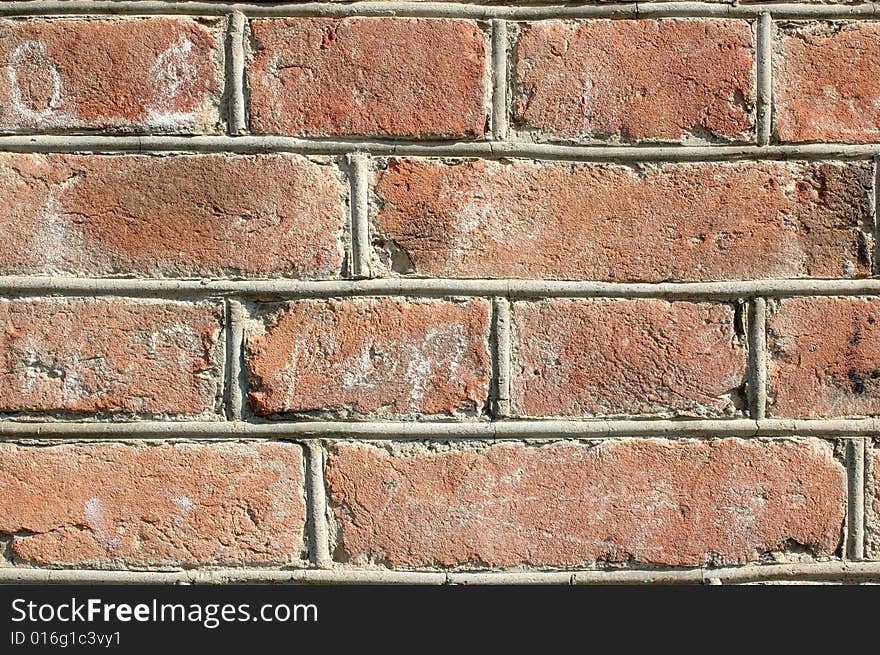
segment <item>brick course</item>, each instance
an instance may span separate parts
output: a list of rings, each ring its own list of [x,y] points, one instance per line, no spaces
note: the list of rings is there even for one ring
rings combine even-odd
[[[769,320],[771,389],[773,393],[772,413],[782,416],[844,416],[877,415],[880,411],[880,345],[878,341],[880,313],[880,302],[876,299],[846,298],[785,299]]]
[[[218,343],[222,321],[222,310],[216,303],[138,302],[122,300],[58,299],[54,300],[0,300],[0,337],[4,359],[0,377],[0,412],[47,412],[169,414],[198,414],[213,411],[220,384]]]
[[[67,273],[90,275],[136,274],[153,277],[227,276],[325,278],[339,276],[342,260],[342,232],[345,220],[345,190],[333,167],[316,164],[298,155],[187,155],[163,157],[132,155],[43,155],[1,154],[0,159],[0,226],[11,239],[0,244],[0,270],[6,273]]]
[[[879,65],[880,27],[875,22],[860,23],[800,24],[792,28],[780,30],[775,45],[775,92],[777,99],[776,129],[779,139],[786,141],[841,141],[868,142],[880,140],[880,78]]]
[[[214,132],[219,120],[219,104],[222,86],[220,30],[214,20],[206,23],[188,18],[156,18],[117,20],[32,20],[20,22],[0,21],[0,62],[4,70],[0,77],[0,131],[79,129],[149,132]]]
[[[839,547],[845,507],[844,471],[826,443],[811,441],[773,443],[725,439],[709,441],[615,441],[593,446],[571,443],[532,448],[512,444],[395,456],[375,446],[345,443],[332,448],[328,464],[328,485],[344,555],[357,563],[376,561],[403,567],[447,566],[486,567],[526,565],[560,567],[591,564],[597,561],[673,565],[752,562],[770,551],[785,551],[793,541],[820,555],[830,555]]]
[[[257,414],[324,411],[337,415],[371,413],[382,414],[479,414],[488,398],[490,373],[488,342],[489,316],[487,303],[476,299],[463,304],[440,301],[409,302],[386,299],[357,301],[303,301],[291,304],[269,317],[268,326],[258,322],[251,325],[246,354],[254,383],[249,396]]]
[[[302,555],[305,514],[301,449],[293,444],[185,444],[150,446],[81,443],[41,448],[0,443],[0,486],[5,491],[0,498],[0,533],[15,533],[10,552],[15,562],[57,565],[61,563],[100,566],[112,564],[139,565],[188,565],[296,562]]]
[[[440,162],[408,159],[394,161],[377,175],[377,247],[396,254],[398,272],[445,277],[506,277],[642,281],[865,276],[871,272],[871,167],[860,163],[737,163],[665,164],[640,170],[618,165],[569,165],[519,161],[512,163],[472,161],[451,165]]]
[[[598,20],[572,24],[559,21],[538,22],[525,26],[517,41],[515,81],[516,89],[515,114],[519,127],[557,138],[635,141],[644,140],[673,141],[719,137],[731,140],[746,140],[754,129],[754,42],[749,23],[742,20]]]
[[[251,124],[256,133],[326,136],[377,135],[400,137],[471,137],[483,134],[487,123],[485,36],[472,21],[437,19],[355,18],[340,20],[320,19],[261,20],[253,21],[254,54],[249,73]],[[379,43],[393,44],[392,48],[376,47]]]
[[[676,303],[654,300],[550,300],[539,302],[514,304],[513,319],[515,338],[512,389],[513,412],[523,416],[586,415],[663,415],[718,416],[735,413],[742,406],[745,371],[745,351],[735,331],[733,308],[728,306],[685,302]]]

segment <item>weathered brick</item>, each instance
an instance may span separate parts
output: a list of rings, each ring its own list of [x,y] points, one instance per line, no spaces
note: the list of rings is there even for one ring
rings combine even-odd
[[[376,191],[379,203],[374,242],[395,271],[446,277],[505,277],[641,281],[870,276],[872,166],[864,163],[814,163],[760,162],[667,164],[640,170],[618,165],[555,165],[520,161],[512,163],[473,161],[452,165],[430,160],[394,160],[378,175]]]
[[[532,24],[523,29],[516,44],[515,97],[515,119],[524,128],[558,138],[575,139],[653,140],[672,141],[720,138],[742,140],[749,138],[754,128],[754,41],[749,23],[743,20],[594,20],[576,23],[545,21]]]
[[[304,502],[302,453],[299,446],[286,443],[134,446],[119,444],[78,443],[46,447],[0,445],[0,533],[12,534],[11,554],[18,563],[50,565],[72,564],[105,566],[109,564],[148,565],[286,563],[299,560],[303,551]]]
[[[192,18],[154,18],[115,20],[34,20],[18,22],[0,21],[0,126],[0,130],[43,129],[86,129],[162,132],[215,131],[219,118],[219,98],[222,90],[220,65],[219,32],[215,24],[206,25]]]
[[[282,20],[256,20],[251,23],[254,45],[253,60],[248,70],[251,127],[255,132],[321,136],[366,135],[408,137],[469,137],[483,134],[486,126],[486,38],[473,21],[445,19],[371,18],[322,19],[306,18]]]
[[[216,352],[221,325],[222,308],[214,303],[59,298],[32,300],[28,299],[0,300],[0,352],[4,353],[0,373],[0,412],[42,411],[197,414],[213,410],[220,380]]]
[[[880,141],[880,24],[873,22],[823,23],[778,30],[774,56],[774,76],[776,131],[779,139],[786,141]]]
[[[248,329],[247,352],[251,381],[250,400],[257,414],[322,411],[336,415],[371,413],[382,414],[479,414],[488,397],[490,372],[488,345],[489,310],[487,301],[474,299],[463,303],[427,300],[376,299],[344,301],[300,301],[289,303],[264,321],[252,321]]]
[[[659,565],[733,564],[758,560],[768,553],[805,550],[817,556],[829,556],[839,549],[846,505],[846,479],[843,466],[834,459],[831,445],[818,440],[763,441],[728,438],[713,440],[618,440],[593,445],[561,443],[540,447],[506,444],[401,455],[367,444],[342,443],[331,449],[327,465],[327,482],[339,532],[342,557],[356,564],[374,562],[396,567],[457,566],[575,566],[597,562],[630,562]]]
[[[294,155],[227,156],[223,155],[139,156],[8,154],[0,154],[0,228],[6,238],[0,244],[0,271],[10,274],[60,272],[89,275],[126,274],[181,277],[239,275],[246,276],[337,277],[342,263],[341,233],[345,215],[344,186],[334,169]]]
[[[735,330],[733,309],[728,305],[654,300],[551,300],[515,303],[513,307],[515,346],[513,361],[512,399],[514,412],[526,416],[571,415],[660,415],[715,416],[733,414],[742,404],[746,359],[744,348]]]
[[[784,300],[769,319],[770,373],[772,413],[779,416],[826,416],[880,415],[880,300],[860,298],[800,298]]]

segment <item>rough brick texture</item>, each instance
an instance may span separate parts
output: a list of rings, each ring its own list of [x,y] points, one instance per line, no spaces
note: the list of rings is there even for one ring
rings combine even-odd
[[[181,444],[150,446],[81,443],[48,447],[31,447],[0,443],[0,534],[12,535],[11,554],[16,563],[51,565],[72,564],[102,566],[125,565],[176,565],[266,563],[286,563],[299,560],[303,550],[304,503],[303,494],[303,461],[300,447],[293,444]]]
[[[774,415],[787,417],[806,416],[830,417],[839,416],[880,415],[880,300],[857,298],[805,298],[784,300],[769,319],[770,353],[771,410]]]
[[[191,18],[162,18],[117,20],[31,20],[19,22],[0,21],[0,130],[37,129],[41,130],[86,129],[162,132],[214,131],[219,119],[219,100],[222,89],[222,73],[220,67],[220,36],[218,28]]]
[[[573,24],[559,21],[538,22],[525,27],[516,44],[516,118],[523,128],[558,138],[582,138],[678,141],[688,139],[747,139],[753,130],[754,76],[754,45],[750,24],[743,20],[597,20]]]
[[[486,125],[486,38],[473,21],[442,19],[352,18],[339,20],[323,19],[256,20],[251,23],[254,43],[253,61],[248,71],[251,127],[256,132],[301,135],[375,135],[405,137],[472,137],[484,133]]]
[[[514,343],[512,397],[514,412],[526,416],[579,415],[621,415],[625,414],[715,416],[734,414],[742,406],[745,365],[745,349],[735,331],[733,309],[727,305],[655,300],[549,300],[513,304]]]
[[[303,10],[243,5],[236,12],[183,1],[163,16],[123,3],[3,3],[0,20],[0,582],[27,579],[95,579],[79,568],[126,569],[112,580],[162,569],[162,580],[378,580],[412,580],[405,570],[453,571],[451,582],[645,580],[863,579],[880,572],[880,436],[868,433],[880,416],[880,310],[876,148],[880,141],[880,20],[839,0],[803,0],[814,17],[743,1],[635,3],[552,0],[416,2],[402,13],[370,3],[319,0]],[[867,448],[863,480],[855,454]]]
[[[336,415],[368,413],[383,414],[479,414],[488,399],[490,368],[488,345],[489,309],[488,302],[476,299],[460,303],[446,301],[383,299],[347,301],[303,301],[290,303],[263,321],[252,322],[246,344],[252,384],[250,399],[257,414],[296,412],[326,412]]]
[[[524,162],[509,163],[472,161],[452,165],[429,160],[395,160],[377,176],[376,191],[381,206],[376,219],[380,254],[398,271],[445,277],[504,277],[586,279],[620,281],[711,280],[814,276],[819,277],[866,276],[871,274],[871,166],[864,163],[729,163],[667,164],[639,170],[619,165],[572,165]]]
[[[70,155],[33,155],[0,153],[0,229],[7,238],[0,242],[0,271],[7,273],[65,272],[88,275],[129,274],[181,277],[223,275],[306,277],[338,277],[342,259],[341,233],[345,217],[344,186],[333,167],[320,165],[295,155],[84,156]]]
[[[343,443],[332,448],[327,465],[328,487],[339,532],[341,557],[356,563],[378,562],[397,567],[454,566],[576,566],[602,561],[681,566],[705,563],[739,563],[757,560],[769,552],[802,548],[824,557],[839,549],[846,504],[845,472],[829,444],[816,440],[766,442],[723,439],[703,441],[622,440],[593,445],[561,443],[539,448],[512,444],[395,456],[380,447]]]
[[[222,318],[222,307],[212,303],[83,299],[56,299],[52,300],[0,300],[0,352],[4,353],[0,372],[0,412],[46,412],[170,414],[198,414],[213,411],[220,380],[217,348]]]
[[[776,133],[782,141],[880,141],[880,24],[873,22],[856,23],[827,23],[780,30],[775,44],[774,71],[776,106]]]

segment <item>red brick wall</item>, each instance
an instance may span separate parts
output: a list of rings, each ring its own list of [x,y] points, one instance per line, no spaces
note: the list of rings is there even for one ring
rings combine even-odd
[[[0,579],[46,579],[52,569],[72,569],[71,579],[123,578],[134,569],[175,577],[455,582],[508,581],[880,580],[880,312],[875,205],[880,134],[880,28],[873,5],[648,2],[643,5],[510,3],[428,5],[416,2],[244,6],[166,3],[71,4],[65,15],[19,3],[0,11]]]

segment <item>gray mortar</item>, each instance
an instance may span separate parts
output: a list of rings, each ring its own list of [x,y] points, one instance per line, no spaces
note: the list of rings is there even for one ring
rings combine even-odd
[[[871,18],[877,15],[878,3],[870,2],[850,5],[746,2],[742,4],[697,2],[641,2],[553,6],[513,5],[444,2],[392,1],[368,2],[352,4],[318,3],[279,4],[270,6],[247,4],[200,2],[127,1],[123,0],[56,0],[43,2],[23,1],[4,2],[0,9],[0,15],[13,16],[88,14],[133,14],[222,15],[241,10],[246,16],[309,16],[332,17],[361,16],[446,17],[480,19],[534,20],[557,18],[600,18],[695,17],[756,17],[765,12],[776,18]]]

